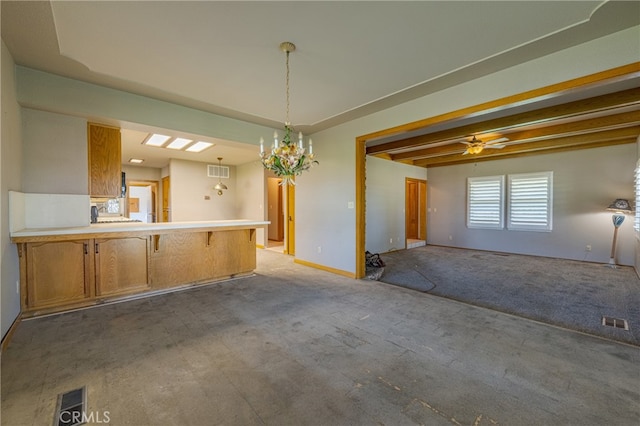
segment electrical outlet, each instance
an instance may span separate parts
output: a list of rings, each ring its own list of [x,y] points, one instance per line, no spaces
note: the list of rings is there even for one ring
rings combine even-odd
[[[20,290],[20,284],[19,280],[16,280],[16,293],[19,294]]]
[[[448,237],[451,242],[453,239],[452,235],[448,235],[450,236]]]
[[[590,244],[586,245],[585,250],[585,251],[589,252],[592,251],[592,247]]]
[[[321,253],[322,252],[322,248],[323,247],[319,246],[317,248],[317,253]]]
[[[393,242],[393,238],[390,238],[390,244],[394,243]]]

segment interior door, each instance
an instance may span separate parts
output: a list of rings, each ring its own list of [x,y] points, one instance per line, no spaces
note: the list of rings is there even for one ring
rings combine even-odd
[[[407,240],[419,240],[426,241],[427,220],[426,215],[427,183],[425,180],[406,178],[405,191],[405,236]]]
[[[406,239],[419,239],[419,219],[418,212],[419,214],[418,205],[418,182],[412,179],[406,179],[405,198],[405,215]]]
[[[170,178],[171,177],[167,176],[162,178],[162,222],[170,222],[170,205],[169,201],[170,183]]]
[[[285,253],[291,255],[295,255],[295,185],[287,185],[287,197],[286,201],[287,209],[287,223],[286,242]]]

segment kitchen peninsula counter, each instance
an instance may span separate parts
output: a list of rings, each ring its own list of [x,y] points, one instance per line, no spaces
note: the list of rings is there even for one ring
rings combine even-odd
[[[122,234],[130,236],[144,234],[162,234],[187,231],[194,232],[201,230],[214,230],[218,231],[232,229],[254,229],[266,226],[271,222],[265,221],[241,220],[218,220],[214,221],[195,221],[151,223],[135,222],[108,222],[91,224],[87,226],[52,228],[26,228],[11,233],[11,239],[13,243],[25,242],[58,240],[68,238],[86,237],[93,238],[104,234],[112,237]]]
[[[16,243],[20,261],[21,309],[24,317],[64,311],[144,295],[151,295],[251,274],[256,266],[256,229],[270,224],[265,221],[239,220],[203,221],[154,223],[129,222],[123,223],[100,223],[87,226],[58,228],[22,229],[11,233],[11,241]]]

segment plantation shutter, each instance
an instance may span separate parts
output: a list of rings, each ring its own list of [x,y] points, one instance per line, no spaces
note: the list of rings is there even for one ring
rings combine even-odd
[[[504,176],[494,176],[490,177],[476,177],[467,179],[467,228],[494,229],[502,229],[504,226],[504,218],[503,214],[504,208]]]
[[[543,172],[541,173],[519,174],[509,175],[509,188],[508,219],[507,228],[511,230],[544,231],[552,231],[552,184],[553,172]]]

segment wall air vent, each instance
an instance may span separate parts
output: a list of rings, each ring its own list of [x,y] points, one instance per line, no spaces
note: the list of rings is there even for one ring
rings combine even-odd
[[[209,165],[207,167],[207,175],[208,177],[219,178],[223,178],[228,179],[229,177],[229,167],[227,166]]]

